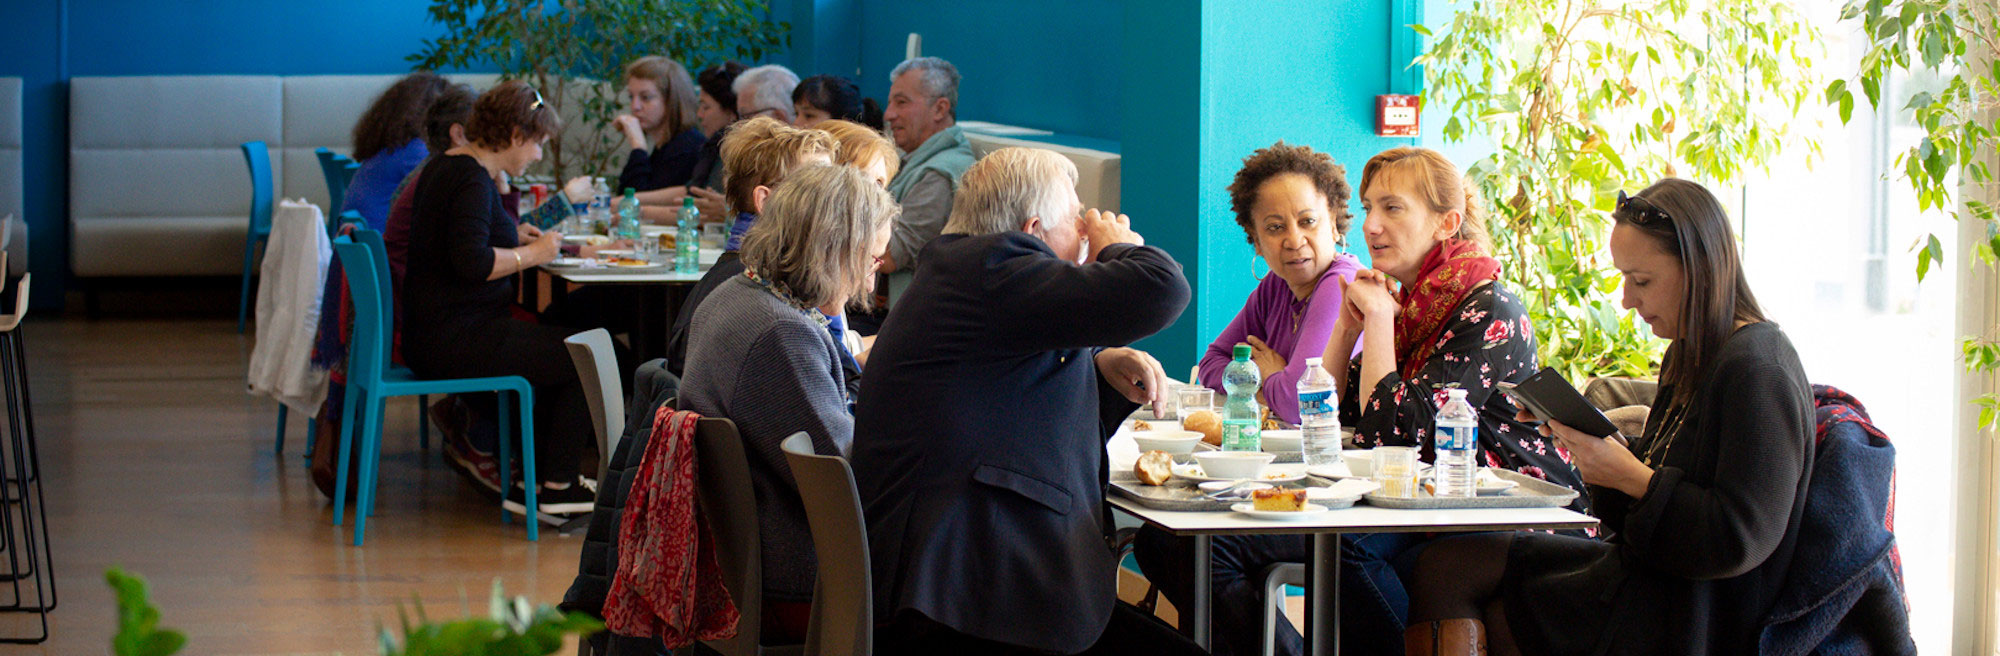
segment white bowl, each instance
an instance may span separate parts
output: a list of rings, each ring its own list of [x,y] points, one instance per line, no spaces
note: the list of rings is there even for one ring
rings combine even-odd
[[[1199,432],[1179,430],[1154,430],[1150,431],[1135,431],[1130,434],[1141,452],[1157,450],[1173,455],[1184,455],[1192,452],[1197,444],[1201,442],[1203,434]]]
[[[1207,476],[1214,478],[1240,480],[1258,478],[1266,466],[1276,458],[1274,454],[1259,452],[1231,451],[1194,452],[1193,456]]]
[[[1302,452],[1302,431],[1295,429],[1287,429],[1285,430],[1261,430],[1260,441],[1261,450],[1274,453],[1285,452]]]
[[[1372,450],[1364,449],[1352,449],[1342,451],[1343,460],[1354,477],[1363,478],[1372,478],[1373,469],[1372,464]]]

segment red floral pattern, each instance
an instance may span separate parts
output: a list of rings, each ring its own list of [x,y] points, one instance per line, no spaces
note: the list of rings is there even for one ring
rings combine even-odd
[[[697,482],[693,451],[695,430],[701,415],[662,407],[656,413],[653,432],[631,486],[618,535],[620,560],[603,609],[607,627],[622,636],[659,638],[668,648],[681,648],[699,640],[714,640],[736,636],[739,613],[723,583],[711,536],[704,528],[696,501]]]

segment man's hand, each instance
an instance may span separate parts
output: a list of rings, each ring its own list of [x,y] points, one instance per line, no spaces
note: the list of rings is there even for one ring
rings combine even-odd
[[[1125,215],[1091,209],[1083,213],[1079,232],[1086,241],[1089,248],[1085,262],[1095,262],[1103,248],[1113,244],[1144,245],[1143,237],[1131,230],[1129,217]]]
[[[1160,412],[1164,405],[1160,403],[1167,393],[1168,380],[1160,363],[1147,353],[1135,349],[1122,347],[1103,350],[1096,355],[1095,363],[1099,373],[1108,383],[1128,400],[1140,404],[1153,403],[1156,418],[1164,418]]]

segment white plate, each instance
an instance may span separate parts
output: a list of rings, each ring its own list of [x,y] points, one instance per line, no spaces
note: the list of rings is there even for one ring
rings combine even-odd
[[[1518,482],[1501,478],[1492,473],[1489,468],[1481,468],[1475,479],[1475,488],[1476,494],[1483,495],[1499,494],[1518,486]]]
[[[642,236],[651,237],[657,237],[658,235],[676,231],[674,227],[659,225],[646,224],[640,226],[640,232]]]
[[[1351,505],[1369,493],[1379,489],[1380,484],[1370,480],[1350,478],[1339,480],[1327,487],[1306,487],[1308,500],[1328,503],[1328,505],[1337,506]]]
[[[595,256],[601,259],[606,259],[614,257],[633,257],[636,251],[625,249],[604,249],[596,251]]]
[[[1231,505],[1232,511],[1258,519],[1284,521],[1293,521],[1309,518],[1322,513],[1328,512],[1328,507],[1311,503],[1306,503],[1301,511],[1268,511],[1256,510],[1253,502],[1243,502]]]
[[[568,243],[600,245],[610,243],[611,239],[605,235],[587,234],[578,234],[576,235],[565,235],[562,240]]]
[[[1302,465],[1293,462],[1293,464],[1271,465],[1266,467],[1262,475],[1255,480],[1266,483],[1279,484],[1297,482],[1304,479],[1306,472]],[[1226,481],[1239,480],[1207,476],[1198,464],[1177,464],[1171,468],[1174,476],[1197,482]]]
[[[560,257],[549,262],[547,266],[566,268],[582,267],[590,264],[594,261],[588,258],[572,257]]]

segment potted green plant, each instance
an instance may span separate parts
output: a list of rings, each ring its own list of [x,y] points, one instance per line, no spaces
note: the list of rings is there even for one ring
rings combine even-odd
[[[425,41],[423,49],[406,58],[418,68],[441,70],[487,65],[497,67],[502,78],[529,80],[562,116],[582,118],[582,129],[567,129],[549,140],[547,155],[537,170],[559,180],[578,174],[609,170],[622,149],[610,124],[622,109],[618,95],[623,65],[639,57],[656,54],[673,57],[694,72],[707,64],[728,59],[755,61],[789,44],[789,23],[771,20],[768,0],[432,0],[429,17],[446,28],[443,36]]]

